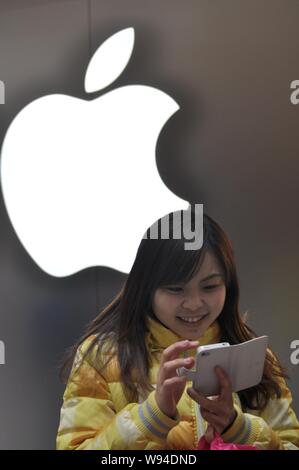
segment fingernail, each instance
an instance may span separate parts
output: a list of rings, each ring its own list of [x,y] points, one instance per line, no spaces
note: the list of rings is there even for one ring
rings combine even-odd
[[[187,358],[186,360],[185,358],[185,363],[189,364],[189,363],[193,362],[193,359],[191,358]]]

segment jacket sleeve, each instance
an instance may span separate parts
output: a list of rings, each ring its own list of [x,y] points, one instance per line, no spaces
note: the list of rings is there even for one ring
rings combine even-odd
[[[225,442],[253,445],[261,449],[268,450],[299,450],[299,423],[295,414],[291,406],[292,402],[292,398],[291,393],[283,379],[281,385],[282,393],[281,398],[271,398],[263,411],[257,411],[243,412],[239,406],[234,405],[237,412],[237,417],[233,424],[226,432],[221,435]]]
[[[151,392],[146,400],[142,404],[130,403],[120,411],[116,412],[106,380],[88,360],[84,359],[77,370],[71,373],[63,397],[63,404],[61,410],[60,422],[56,441],[58,450],[117,450],[132,449],[136,450],[143,449],[167,449],[166,439],[169,431],[178,424],[179,420],[178,412],[174,420],[165,415],[159,408],[155,399],[155,391]]]

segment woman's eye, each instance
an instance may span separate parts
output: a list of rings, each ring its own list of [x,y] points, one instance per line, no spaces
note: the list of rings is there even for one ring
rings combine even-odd
[[[219,284],[217,285],[213,285],[205,286],[204,289],[209,290],[216,289],[214,288],[221,286]]]
[[[168,286],[170,287],[166,287],[167,290],[173,292],[179,292],[183,290],[182,287],[176,286],[178,287],[174,286],[176,287]]]

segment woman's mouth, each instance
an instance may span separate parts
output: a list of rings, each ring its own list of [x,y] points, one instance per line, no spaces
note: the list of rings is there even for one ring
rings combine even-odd
[[[189,326],[197,326],[207,315],[206,313],[205,315],[190,317],[192,316],[183,316],[177,317],[182,324]]]

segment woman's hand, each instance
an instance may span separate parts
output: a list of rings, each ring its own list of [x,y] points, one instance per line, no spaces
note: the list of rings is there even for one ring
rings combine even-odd
[[[187,379],[186,376],[178,376],[176,370],[181,367],[192,368],[194,364],[194,357],[183,358],[179,358],[179,354],[183,352],[198,347],[198,341],[192,341],[186,340],[174,343],[163,351],[162,357],[157,379],[157,386],[155,395],[157,403],[162,412],[171,418],[175,416],[176,412],[176,406],[184,391]]]
[[[237,415],[236,410],[234,409],[231,383],[226,373],[220,367],[216,367],[215,372],[219,380],[221,388],[221,392],[219,396],[208,399],[192,388],[188,388],[187,392],[191,398],[195,400],[199,404],[202,417],[220,434],[233,423]]]

